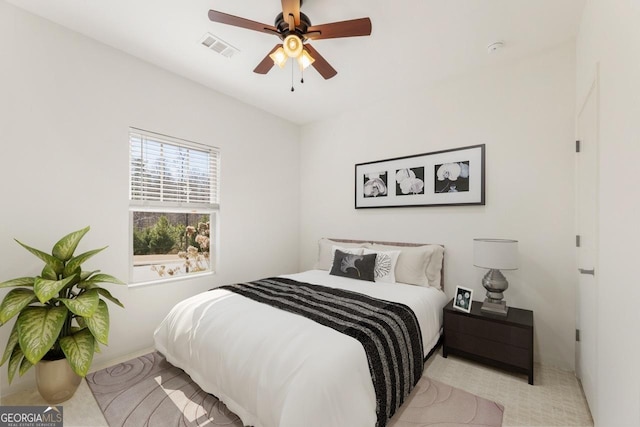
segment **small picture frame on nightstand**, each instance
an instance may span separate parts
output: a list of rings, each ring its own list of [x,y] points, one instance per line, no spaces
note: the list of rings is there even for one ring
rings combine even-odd
[[[473,299],[472,301],[473,290],[460,286],[456,286],[456,290],[455,292],[453,306],[457,309],[465,312],[470,313]]]

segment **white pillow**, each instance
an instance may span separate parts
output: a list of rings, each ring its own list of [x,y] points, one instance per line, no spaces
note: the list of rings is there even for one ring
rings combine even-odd
[[[444,248],[439,245],[429,245],[433,251],[431,256],[427,264],[426,274],[428,279],[429,286],[435,287],[442,290],[442,269],[444,252]]]
[[[378,251],[365,248],[363,251],[363,255],[376,254],[376,259],[374,273],[376,282],[394,283],[396,282],[395,271],[398,258],[400,254],[400,251]]]
[[[318,258],[314,269],[325,270],[329,271],[332,267],[334,255],[334,251],[332,249],[334,245],[344,249],[363,248],[363,244],[357,243],[346,243],[333,241],[325,238],[321,238],[318,243],[319,249]],[[359,255],[363,253],[358,253]]]
[[[444,248],[439,245],[426,245],[414,247],[397,246],[376,244],[372,244],[365,247],[377,250],[400,250],[400,254],[396,266],[395,272],[396,282],[424,286],[432,286],[441,289],[441,270]]]

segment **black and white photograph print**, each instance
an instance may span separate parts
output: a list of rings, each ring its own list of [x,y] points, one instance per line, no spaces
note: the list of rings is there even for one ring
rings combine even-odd
[[[453,148],[427,153],[417,154],[355,164],[354,195],[356,209],[413,207],[443,206],[485,205],[485,144]]]
[[[382,197],[387,196],[388,192],[387,182],[388,183],[387,177],[388,175],[386,171],[382,172],[374,173],[369,173],[364,175],[364,184],[363,193],[365,198],[378,197]]]
[[[424,167],[416,167],[412,168],[396,169],[395,179],[396,183],[396,195],[400,196],[403,195],[409,195],[424,194]]]
[[[453,304],[455,308],[468,313],[471,311],[473,290],[461,286],[457,286],[456,289]]]
[[[467,192],[469,191],[470,161],[462,161],[460,162],[456,162],[440,164],[436,164],[435,166],[434,189],[435,193],[444,193]]]

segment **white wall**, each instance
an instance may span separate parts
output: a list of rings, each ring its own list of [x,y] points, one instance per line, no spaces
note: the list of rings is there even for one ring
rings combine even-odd
[[[475,300],[484,300],[484,292],[480,280],[484,272],[472,266],[472,238],[477,237],[513,238],[519,240],[520,270],[505,273],[511,285],[505,295],[508,305],[530,309],[535,313],[535,360],[573,371],[574,365],[575,288],[574,231],[574,130],[575,68],[574,43],[568,43],[529,59],[493,68],[474,70],[432,87],[422,87],[418,81],[412,93],[399,93],[395,99],[335,118],[305,126],[302,131],[301,158],[301,269],[313,266],[319,237],[340,237],[364,239],[443,243],[446,248],[446,291],[450,297],[456,285],[473,287]],[[396,208],[364,210],[354,210],[354,164],[475,144],[486,143],[486,206]]]
[[[92,228],[79,249],[87,250],[109,244],[108,249],[87,263],[87,267],[98,268],[125,280],[128,276],[128,127],[133,126],[220,147],[222,151],[220,255],[218,274],[212,277],[139,288],[121,287],[112,291],[127,308],[112,307],[110,346],[93,360],[96,364],[151,346],[153,330],[174,303],[186,297],[219,284],[296,271],[298,266],[299,191],[290,178],[298,176],[299,130],[296,126],[86,38],[0,1],[0,261],[0,281],[40,273],[41,263],[14,242],[15,237],[37,248],[50,249],[57,239],[68,232],[90,224]],[[33,384],[33,370],[7,388],[6,365],[1,368],[0,388],[6,394]],[[11,325],[0,328],[0,343],[3,351]],[[276,139],[267,137],[276,134],[282,136]],[[0,290],[0,299],[8,291]]]
[[[593,79],[596,63],[600,65],[600,129],[599,136],[600,150],[599,173],[599,228],[598,303],[598,354],[596,426],[640,426],[640,342],[638,328],[640,321],[638,306],[640,287],[638,283],[638,245],[640,234],[638,223],[640,204],[638,165],[640,152],[640,0],[588,0],[584,13],[577,42],[577,105],[581,104]]]
[[[0,201],[0,280],[39,272],[40,263],[11,240],[15,236],[36,247],[49,248],[62,234],[86,225],[93,226],[82,247],[111,246],[88,264],[125,279],[128,273],[127,128],[131,125],[222,147],[223,158],[220,272],[210,280],[198,279],[141,288],[118,288],[113,291],[128,308],[112,308],[111,345],[95,359],[97,364],[152,345],[152,330],[175,301],[218,284],[297,270],[299,243],[301,268],[312,267],[316,253],[315,241],[324,236],[444,243],[447,247],[446,278],[449,295],[457,283],[475,288],[475,299],[482,299],[481,273],[471,266],[473,236],[519,238],[521,269],[507,274],[512,287],[505,293],[508,304],[535,310],[536,360],[573,370],[575,263],[573,245],[573,122],[576,102],[582,101],[597,61],[601,66],[600,167],[600,291],[598,425],[639,425],[640,419],[637,317],[638,288],[633,269],[637,252],[639,196],[636,159],[640,158],[640,80],[640,5],[638,0],[588,0],[575,54],[571,43],[523,61],[493,69],[474,70],[432,87],[420,87],[380,104],[299,129],[295,126],[0,2]],[[353,164],[480,143],[487,144],[487,206],[357,210],[353,208]],[[33,384],[32,371],[7,389],[5,364],[0,371],[0,393],[10,393]],[[0,346],[6,342],[10,326],[0,327]],[[285,135],[265,143],[262,135]],[[290,178],[300,176],[300,194]],[[577,67],[577,92],[573,89]]]

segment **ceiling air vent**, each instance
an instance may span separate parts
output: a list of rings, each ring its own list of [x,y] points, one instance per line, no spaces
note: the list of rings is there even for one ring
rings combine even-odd
[[[213,35],[209,33],[205,33],[205,35],[201,38],[200,43],[204,46],[213,51],[225,57],[230,58],[239,53],[238,49],[232,46],[218,37]]]

